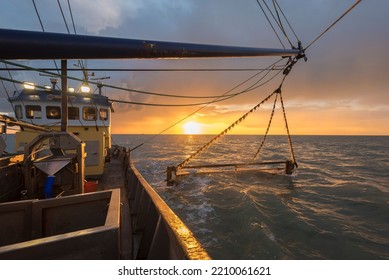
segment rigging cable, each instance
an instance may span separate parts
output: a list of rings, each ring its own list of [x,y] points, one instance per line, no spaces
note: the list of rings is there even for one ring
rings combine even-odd
[[[42,21],[38,10],[36,5],[35,0],[32,0],[33,5],[37,16],[41,26],[42,31],[45,32],[45,29]],[[54,64],[56,69],[58,73],[60,73],[59,68],[55,60],[53,59]]]
[[[63,19],[67,30],[68,34],[70,34],[70,32],[65,16],[61,5],[60,0],[57,0],[58,5]]]
[[[282,21],[279,15],[278,9],[279,5],[277,4],[276,6],[276,0],[274,0],[272,1],[273,5],[278,21],[276,19],[276,23],[277,21],[279,27],[287,40],[293,49],[294,48],[295,48],[291,41],[290,41],[289,37],[286,32],[282,23]]]
[[[283,11],[278,3],[278,1],[275,1],[276,4],[281,12],[281,13],[283,16],[288,25],[295,37],[298,42],[302,42],[301,41],[297,35],[295,31],[291,25],[289,21]]]
[[[283,71],[281,69],[279,72],[275,74],[264,82],[258,85],[259,81],[263,80],[266,76],[262,78],[254,84],[243,90],[236,93],[224,96],[223,95],[211,101],[199,103],[185,104],[166,104],[150,103],[146,103],[130,101],[125,101],[113,99],[109,99],[110,101],[115,102],[127,104],[130,104],[146,106],[170,107],[179,107],[198,106],[203,105],[207,106],[211,104],[224,101],[246,93],[254,90],[264,85],[269,82],[277,76]],[[253,85],[257,85],[257,86],[253,87],[255,86]]]
[[[67,0],[69,10],[71,17],[72,24],[74,32],[74,34],[78,34],[77,33],[75,25],[75,22],[73,16],[72,9],[70,4],[70,0]]]
[[[178,170],[184,167],[185,166],[193,159],[208,148],[215,142],[230,131],[233,128],[244,120],[245,120],[248,115],[252,113],[273,96],[276,92],[273,92],[263,100],[252,108],[251,110],[246,113],[232,124],[216,136],[210,140],[207,144],[203,145],[201,148],[191,155],[181,163],[176,166],[176,170]]]
[[[3,65],[4,63],[6,69],[7,69],[9,76],[11,80],[11,81],[8,82],[12,82],[13,85],[16,93],[18,90],[14,81],[13,77],[11,73],[8,69],[8,68],[7,64],[3,62]],[[8,97],[8,99],[10,102],[12,107],[15,114],[16,117],[16,112],[12,102],[11,103],[10,98],[7,90],[4,84],[3,79],[1,80],[4,88]],[[31,119],[28,121],[32,124],[34,124],[33,120]],[[22,101],[23,106],[25,106],[24,101]]]
[[[259,0],[256,0],[262,11],[271,27],[279,41],[284,49],[285,49],[285,46],[282,41],[276,30],[270,20],[270,19],[265,11],[265,10],[262,6]]]
[[[306,50],[315,43],[326,33],[332,28],[344,17],[356,7],[362,0],[358,0],[347,10],[336,20],[327,28],[314,39],[308,46],[304,48],[304,52]]]
[[[151,68],[88,68],[89,71],[100,72],[98,71],[111,72],[228,72],[228,71],[232,72],[249,71],[247,72],[254,71],[261,71],[263,70],[276,71],[281,69],[274,67],[270,69],[262,68],[183,68],[157,68],[159,69]],[[18,71],[22,70],[27,71],[54,71],[57,69],[49,68],[36,68],[36,70],[16,68],[8,68],[9,71]],[[66,71],[82,71],[82,69],[76,68],[71,68]],[[0,71],[7,70],[3,68],[0,68]]]
[[[150,95],[165,97],[178,98],[196,99],[213,98],[220,98],[220,96],[188,96],[168,94],[159,93],[148,91],[144,91],[132,89],[125,88],[107,84],[103,85],[107,88],[117,89],[118,90],[143,94]],[[56,76],[59,77],[63,77],[59,74],[57,74],[52,72],[41,70],[37,68],[32,67],[20,64],[13,62],[2,60],[0,58],[0,61],[8,64],[30,70],[37,71],[50,75]],[[273,71],[272,67],[273,67],[279,62],[283,60],[281,59],[274,63],[266,69],[266,71]],[[82,82],[85,80],[69,76],[65,76],[69,79]],[[99,85],[99,83],[97,82],[89,81],[90,84]],[[265,70],[261,70],[258,74],[254,75],[253,77],[257,76],[265,71]],[[235,96],[235,94],[230,94],[232,95],[225,95],[228,96]],[[141,105],[143,104],[139,104],[137,105]],[[248,79],[249,80],[252,78]]]
[[[178,121],[161,131],[157,134],[151,137],[140,144],[131,149],[130,148],[130,152],[140,147],[154,139],[170,129],[175,126],[197,113],[211,104],[212,103],[209,103],[197,109]],[[263,72],[265,70],[262,70],[244,81],[240,83],[219,97],[220,98],[221,98],[239,87],[250,80],[254,78]],[[285,58],[282,58],[270,65],[269,68],[275,65],[283,60]],[[270,81],[271,80],[267,80],[264,84]],[[216,98],[213,103],[217,101],[217,98]],[[274,80],[275,76],[271,78]],[[278,72],[277,75],[279,74]]]
[[[33,5],[39,21],[43,32],[45,32],[45,31],[41,18],[36,5],[35,0],[32,0]]]
[[[226,97],[214,100],[209,102],[205,102],[188,104],[170,104],[150,103],[146,103],[130,101],[125,101],[114,99],[108,99],[109,101],[114,102],[137,105],[147,106],[168,107],[185,107],[192,106],[207,105],[226,100],[253,90],[265,84],[271,80],[280,73],[280,72],[270,78],[260,85],[253,88],[252,87],[251,89],[252,85],[248,88],[244,90],[230,95]],[[2,77],[0,77],[1,80],[12,82],[20,84],[24,84],[24,82],[8,78]],[[45,87],[43,86],[35,85],[35,87],[41,89],[45,89]]]
[[[114,99],[108,99],[109,101],[114,102],[120,103],[137,105],[146,106],[169,107],[186,107],[191,106],[208,105],[226,100],[230,99],[236,96],[240,95],[258,88],[262,86],[270,81],[276,77],[281,71],[280,71],[274,75],[264,82],[254,87],[252,85],[244,90],[227,96],[223,98],[222,97],[224,96],[218,96],[221,98],[216,98],[215,100],[207,102],[196,103],[186,104],[172,104],[150,103],[146,103],[131,101],[126,101]],[[24,84],[24,82],[8,78],[2,77],[0,75],[0,79],[6,81],[12,82],[20,84]],[[45,89],[45,87],[43,86],[35,85],[35,87],[41,89]],[[257,84],[258,82],[254,83]]]
[[[173,168],[177,171],[187,165],[190,161],[196,157],[208,148],[215,142],[230,131],[234,127],[246,119],[246,117],[255,111],[264,103],[272,97],[273,95],[278,94],[280,95],[280,98],[283,109],[285,122],[287,130],[289,143],[293,162],[293,163],[297,168],[297,163],[296,163],[290,134],[288,125],[286,119],[286,114],[283,103],[281,95],[281,89],[286,78],[295,64],[301,57],[297,57],[291,61],[285,68],[283,72],[284,76],[279,86],[276,90],[255,106],[249,111],[220,133],[209,141],[208,143],[204,145],[198,150],[187,158],[182,162]]]
[[[2,85],[5,92],[8,98],[8,100],[10,100],[10,96],[8,91],[5,85],[3,80],[1,80]],[[12,102],[10,102],[14,113],[16,117],[16,111],[14,106]]]
[[[62,6],[60,2],[60,0],[57,0],[58,5],[64,22],[65,26],[67,30],[68,34],[71,34],[70,30],[68,26],[68,24],[63,11]],[[71,6],[69,0],[66,2],[68,3],[69,13],[70,13],[73,27],[74,33],[77,34],[75,26],[74,18],[73,18]],[[85,73],[85,66],[82,60],[78,60],[79,64],[82,69],[84,73],[85,80],[87,80],[87,76]]]

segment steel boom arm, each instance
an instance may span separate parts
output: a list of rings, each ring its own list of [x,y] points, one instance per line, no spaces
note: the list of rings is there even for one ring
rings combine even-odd
[[[130,39],[67,34],[16,30],[4,29],[0,29],[0,59],[120,59],[175,58],[245,57],[270,56],[295,56],[300,54],[300,50],[294,49],[280,49],[258,48],[215,45],[197,44]]]

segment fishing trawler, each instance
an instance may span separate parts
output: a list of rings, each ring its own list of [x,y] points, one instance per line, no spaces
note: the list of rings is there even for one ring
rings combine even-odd
[[[112,105],[107,97],[100,94],[93,94],[83,91],[75,92],[67,87],[67,59],[100,59],[216,57],[238,57],[271,56],[304,57],[302,49],[269,49],[176,43],[49,33],[0,29],[0,57],[2,62],[17,59],[61,59],[61,73],[56,76],[61,79],[61,90],[56,90],[54,86],[38,89],[33,84],[25,84],[23,90],[9,101],[14,105],[16,118],[0,116],[4,133],[7,126],[16,125],[22,127],[16,136],[16,147],[22,154],[1,157],[0,177],[1,183],[0,226],[0,259],[209,259],[208,255],[193,234],[144,179],[131,162],[130,153],[124,147],[111,147],[110,134]],[[98,191],[91,192],[87,177],[100,177]]]

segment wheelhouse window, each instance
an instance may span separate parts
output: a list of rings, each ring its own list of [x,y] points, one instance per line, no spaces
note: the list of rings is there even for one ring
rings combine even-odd
[[[93,121],[97,120],[97,115],[96,108],[94,107],[84,107],[83,110],[83,119],[89,121]]]
[[[79,108],[77,107],[68,107],[68,119],[71,120],[78,120],[80,119]]]
[[[15,106],[15,110],[16,118],[18,119],[22,119],[23,117],[23,112],[22,107],[21,105],[17,105]]]
[[[100,119],[101,120],[105,121],[108,120],[108,109],[104,109],[102,107],[99,111],[99,115]]]
[[[60,119],[61,117],[61,108],[58,106],[46,106],[46,115],[47,119]]]
[[[41,106],[35,105],[27,105],[25,106],[26,112],[26,118],[31,119],[41,119],[42,117],[42,113]]]

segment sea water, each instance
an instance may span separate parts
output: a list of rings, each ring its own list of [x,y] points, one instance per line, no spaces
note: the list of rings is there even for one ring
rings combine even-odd
[[[137,168],[158,193],[189,227],[214,259],[389,259],[389,137],[357,136],[292,136],[294,150],[299,169],[292,176],[277,173],[252,171],[222,172],[201,174],[193,173],[180,179],[176,185],[166,186],[166,168],[180,163],[214,137],[207,135],[163,135],[156,138],[133,151],[131,156]],[[261,136],[248,136],[232,135],[227,136],[204,152],[190,164],[209,164],[250,162],[262,140]],[[276,160],[284,160],[290,157],[289,145],[286,136],[269,136],[257,161]],[[114,135],[113,139],[116,144],[133,147],[149,139],[151,135]]]

